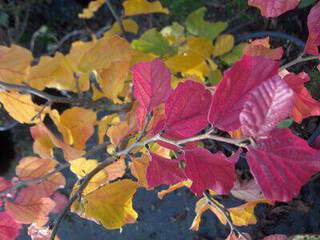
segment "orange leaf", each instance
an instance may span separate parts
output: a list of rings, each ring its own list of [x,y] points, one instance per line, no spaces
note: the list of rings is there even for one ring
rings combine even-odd
[[[55,205],[54,201],[49,198],[45,197],[40,197],[37,195],[37,191],[36,187],[28,187],[22,189],[19,193],[17,197],[14,202],[7,201],[5,206],[7,213],[13,217],[18,223],[27,224],[35,223],[40,226],[43,226],[48,220],[48,214],[54,209]]]
[[[191,185],[193,183],[189,180],[185,181],[175,184],[172,185],[168,188],[159,192],[158,194],[158,198],[161,199],[162,199],[168,194],[174,191],[183,187],[188,187],[188,189]]]
[[[43,123],[40,123],[30,128],[31,134],[34,140],[33,149],[34,153],[40,154],[39,155],[43,158],[52,158],[53,156],[53,147],[61,148],[62,149],[64,154],[64,158],[69,161],[70,160],[76,159],[80,157],[83,153],[83,152],[76,149],[72,147],[60,140],[52,133],[50,131]]]
[[[244,54],[252,56],[261,56],[270,58],[274,60],[280,60],[283,54],[283,50],[282,47],[277,48],[275,49],[271,49],[270,46],[269,41],[269,37],[262,39],[258,39],[253,41],[244,48]]]
[[[147,189],[149,189],[146,177],[146,173],[149,162],[149,160],[147,154],[144,154],[142,157],[138,158],[133,158],[132,162],[130,163],[130,167],[132,175],[137,178],[139,186],[141,186]]]
[[[40,178],[44,176],[55,169],[56,165],[58,164],[56,160],[50,159],[43,159],[35,157],[26,157],[21,159],[16,169],[16,173],[20,180],[31,180]],[[65,179],[63,175],[59,172],[57,172],[50,176],[40,183],[36,185],[39,195],[46,197],[50,196],[53,192],[59,188],[64,187],[65,183]]]

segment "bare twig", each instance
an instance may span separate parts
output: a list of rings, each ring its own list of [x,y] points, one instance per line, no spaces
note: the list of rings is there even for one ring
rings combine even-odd
[[[231,219],[231,217],[227,209],[226,209],[219,204],[215,199],[211,197],[209,193],[205,192],[204,194],[203,192],[204,197],[206,198],[208,203],[217,209],[222,213],[228,224],[230,228],[231,232],[235,232],[236,233],[244,239],[249,240],[233,223]]]
[[[106,4],[114,17],[119,26],[121,30],[122,34],[125,34],[126,31],[125,30],[121,17],[119,17],[111,3],[110,0],[106,0]]]
[[[320,59],[320,55],[312,56],[303,57],[303,55],[299,55],[297,58],[290,62],[284,65],[279,69],[282,70],[283,70],[293,66],[299,63],[315,60],[319,60]]]

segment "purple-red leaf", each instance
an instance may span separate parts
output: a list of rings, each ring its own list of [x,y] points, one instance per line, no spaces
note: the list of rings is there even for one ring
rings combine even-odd
[[[148,166],[146,176],[149,188],[150,187],[156,187],[165,184],[169,185],[177,183],[186,180],[186,179],[185,175],[183,171],[179,166],[179,161],[165,158],[154,153],[150,152],[151,159]]]
[[[266,17],[276,17],[284,13],[297,7],[300,1],[301,0],[249,0],[248,3],[250,5],[256,7],[260,9],[262,15]]]
[[[210,91],[206,89],[204,85],[190,80],[180,83],[177,87],[169,97],[165,104],[165,111],[166,117],[163,130],[170,135],[176,136],[177,135],[181,135],[181,137],[188,137],[192,136],[200,131],[207,126],[208,122],[207,117],[211,99],[211,95]]]
[[[308,16],[308,28],[309,34],[305,49],[306,53],[314,55],[318,55],[319,53],[318,47],[320,46],[320,2],[318,2],[311,10]]]
[[[156,59],[150,62],[143,62],[135,65],[132,69],[133,80],[134,88],[134,94],[138,101],[141,106],[148,111],[150,111],[161,103],[166,101],[167,98],[171,91],[171,87],[170,83],[171,79],[171,75],[168,69],[160,59]]]
[[[320,170],[320,156],[319,152],[311,148],[306,141],[296,136],[288,129],[275,129],[268,138],[258,140],[256,146],[250,146],[247,155],[247,160],[252,173],[255,179],[259,185],[266,199],[273,201],[289,201],[294,197],[298,195],[301,187],[303,185],[307,182],[309,178]]]
[[[267,58],[261,57],[244,56],[241,60],[234,64],[230,69],[225,72],[222,80],[218,86],[213,97],[209,115],[209,120],[214,126],[226,131],[230,131],[238,129],[240,126],[239,116],[244,104],[247,100],[251,91],[265,81],[277,74],[278,70],[278,62],[272,60]]]
[[[240,114],[240,121],[242,125],[242,130],[245,136],[250,136],[255,137],[265,135],[274,129],[277,125],[279,123],[290,115],[292,108],[294,100],[294,95],[293,90],[289,88],[285,81],[281,79],[278,75],[277,75],[272,78],[264,82],[258,87],[252,91],[249,99],[244,105],[242,112]]]
[[[190,189],[199,197],[206,189],[211,189],[215,191],[219,194],[228,194],[233,186],[236,178],[235,169],[235,161],[228,159],[220,152],[213,154],[206,149],[202,148],[194,148],[196,149],[186,151],[184,156],[186,164],[185,168],[185,172],[188,178],[193,181]]]
[[[12,240],[17,238],[15,237],[18,237],[21,227],[21,225],[16,222],[10,215],[5,212],[0,212],[0,239],[3,240]]]

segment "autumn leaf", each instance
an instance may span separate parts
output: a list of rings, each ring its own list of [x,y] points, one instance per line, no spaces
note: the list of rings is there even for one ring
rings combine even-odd
[[[86,142],[91,136],[94,132],[94,126],[96,122],[96,114],[91,110],[78,107],[74,107],[66,110],[59,117],[59,113],[56,111],[51,111],[50,115],[55,124],[59,130],[62,134],[65,142],[69,144],[74,146],[76,149],[83,150],[85,147]]]
[[[214,47],[213,53],[214,57],[221,56],[231,51],[234,46],[234,39],[233,35],[229,34],[225,34],[218,37],[217,38],[215,42]]]
[[[206,11],[205,7],[196,10],[189,15],[186,20],[186,25],[188,32],[189,32],[194,35],[207,37],[212,40],[213,40],[229,26],[226,22],[222,22],[210,23],[205,21],[204,19],[204,15]]]
[[[137,220],[138,215],[132,206],[132,199],[136,191],[138,184],[130,180],[119,180],[119,181],[107,184],[100,188],[83,197],[84,202],[83,205],[84,212],[83,213],[83,217],[87,218],[92,219],[101,223],[105,228],[110,229],[120,229],[123,225],[133,223]]]
[[[259,185],[266,199],[272,201],[280,201],[284,202],[289,201],[294,197],[298,195],[301,187],[308,181],[311,176],[317,173],[320,169],[319,156],[319,152],[308,145],[306,141],[296,136],[288,129],[274,129],[268,138],[258,140],[255,146],[250,146],[247,155],[247,160],[252,173],[255,179]]]
[[[87,8],[83,9],[82,13],[79,13],[78,16],[79,18],[88,19],[89,19],[93,17],[95,12],[105,3],[105,0],[94,0],[90,2]]]
[[[236,181],[232,189],[231,190],[231,194],[235,197],[242,200],[249,202],[251,201],[262,200],[264,199],[261,189],[258,185],[254,179],[252,179],[248,181],[239,181],[241,180]]]
[[[36,223],[40,226],[43,226],[48,220],[48,214],[54,209],[55,205],[54,201],[47,197],[42,197],[37,194],[38,190],[33,187],[29,186],[31,187],[24,188],[20,191],[14,202],[8,201],[5,203],[6,212],[12,217],[19,223],[26,224]]]
[[[245,55],[256,56],[261,56],[270,58],[274,60],[280,60],[283,54],[283,50],[282,47],[280,47],[273,49],[270,48],[270,42],[269,44],[270,38],[269,37],[262,39],[258,39],[253,41],[244,48],[244,53]]]
[[[131,16],[143,14],[156,13],[160,13],[169,14],[169,12],[167,8],[162,7],[161,3],[157,0],[157,1],[150,2],[146,0],[127,0],[123,3],[124,11],[125,11],[124,15],[127,16]]]
[[[248,0],[248,5],[256,7],[260,9],[262,15],[266,17],[275,17],[279,16],[284,13],[297,7],[300,1],[301,0]]]
[[[138,158],[133,158],[130,164],[130,169],[132,174],[137,180],[137,182],[139,185],[140,186],[148,189],[148,184],[146,176],[147,173],[147,169],[150,161],[146,153],[142,157]]]
[[[244,54],[244,50],[248,44],[246,43],[241,43],[233,47],[231,51],[222,56],[221,55],[221,60],[228,65],[231,65],[240,60]],[[251,54],[246,54],[249,55]]]
[[[111,114],[104,117],[100,120],[99,119],[98,126],[98,140],[99,144],[102,144],[104,142],[104,138],[107,132],[107,131],[111,126],[116,124],[120,122],[120,118],[118,114],[114,113],[116,114]]]
[[[211,96],[210,92],[201,84],[190,80],[180,83],[167,100],[165,104],[165,112],[166,118],[164,123],[163,130],[168,134],[174,136],[178,135],[182,137],[189,137],[197,133],[203,129],[208,123],[207,119],[208,109],[210,104]]]
[[[319,35],[320,27],[320,3],[318,2],[310,11],[310,12],[308,16],[308,28],[309,34],[307,42],[305,48],[305,52],[309,54],[316,55],[320,54],[319,53],[318,47],[320,46],[320,33]]]
[[[28,234],[31,238],[33,240],[49,240],[52,233],[52,229],[48,228],[50,227],[40,226],[36,225],[38,224],[32,223],[28,228]],[[59,240],[58,236],[55,236],[54,240]]]
[[[243,134],[247,136],[256,137],[266,135],[276,127],[280,122],[288,117],[291,113],[294,101],[294,95],[293,91],[289,88],[285,81],[281,79],[277,74],[276,76],[264,82],[259,86],[255,89],[251,91],[249,98],[245,103],[241,112],[239,116],[240,121],[242,125],[242,130]]]
[[[270,59],[262,57],[258,57],[244,56],[241,60],[235,63],[231,68],[224,72],[224,76],[217,88],[214,94],[211,105],[209,116],[210,123],[223,130],[228,131],[237,130],[240,126],[239,115],[251,91],[265,81],[269,79],[278,73],[278,63]]]
[[[263,238],[262,240],[288,240],[288,237],[286,235],[280,234],[272,234],[274,235],[270,235]]]
[[[28,124],[41,122],[39,121],[44,118],[44,113],[40,113],[42,109],[39,105],[35,104],[32,100],[31,95],[25,94],[20,94],[19,92],[13,91],[0,91],[0,101],[2,105],[9,114],[10,116],[16,120],[21,123],[28,123]]]
[[[171,46],[172,45],[177,46],[185,41],[185,29],[183,26],[176,22],[173,22],[172,25],[167,26],[165,27],[161,30],[161,34],[167,39]]]
[[[186,180],[186,177],[183,170],[179,167],[179,161],[162,157],[154,153],[150,152],[149,151],[150,157],[150,159],[146,174],[147,182],[148,182],[148,186],[153,188],[159,186],[163,184],[171,185]]]
[[[258,203],[263,203],[268,201],[260,200],[256,200],[258,201],[251,201],[249,202],[236,207],[230,208],[228,210],[230,214],[231,219],[233,224],[237,226],[245,226],[255,224],[257,223],[257,220],[255,216],[254,211],[255,208]]]
[[[185,187],[190,188],[190,187],[192,183],[192,181],[191,180],[187,180],[179,183],[174,184],[170,186],[166,189],[163,190],[158,193],[158,197],[159,199],[163,199],[166,195],[178,189]]]
[[[228,194],[233,186],[235,181],[235,169],[234,162],[228,159],[221,152],[214,154],[203,148],[196,148],[191,150],[187,150],[184,155],[185,163],[186,164],[185,169],[186,176],[192,181],[191,190],[198,196],[202,195],[203,192],[207,189],[211,189],[220,194]]]
[[[40,123],[30,128],[31,135],[34,140],[33,147],[33,151],[43,158],[53,158],[53,148],[55,147],[60,148],[62,149],[64,154],[64,158],[69,161],[70,160],[76,159],[80,157],[83,153],[83,152],[72,147],[67,144],[56,137],[43,123]]]
[[[132,19],[123,19],[122,23],[125,31],[128,32],[135,34],[137,34],[139,29],[139,27],[137,23]],[[121,27],[120,27],[118,22],[116,22],[112,25],[111,29],[104,33],[104,37],[106,37],[114,35],[114,34],[121,35],[122,33]]]
[[[25,81],[27,74],[33,58],[32,53],[28,50],[19,46],[13,44],[10,47],[0,46],[0,81],[13,84],[19,84]]]
[[[10,216],[7,212],[0,212],[0,238],[3,240],[12,240],[17,238],[20,232],[20,229],[23,227],[18,223],[16,222],[14,218]]]
[[[302,120],[310,116],[316,116],[320,115],[320,103],[311,96],[308,90],[304,85],[304,83],[308,82],[310,80],[309,75],[304,72],[302,72],[298,74],[290,73],[284,76],[284,80],[294,92],[295,94],[294,106],[291,115],[296,122],[301,123]]]
[[[25,181],[38,179],[46,175],[54,170],[58,163],[58,162],[52,159],[43,159],[35,157],[25,157],[19,161],[19,163],[16,168],[16,173],[20,180]],[[34,185],[37,187],[38,194],[39,196],[48,197],[58,189],[64,187],[66,183],[64,176],[59,172],[53,174],[38,184]]]

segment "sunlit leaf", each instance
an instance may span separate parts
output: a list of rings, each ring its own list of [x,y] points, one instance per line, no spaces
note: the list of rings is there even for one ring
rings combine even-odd
[[[126,0],[123,4],[123,5],[125,12],[125,16],[131,16],[143,14],[156,13],[161,13],[168,14],[169,12],[167,8],[162,7],[161,3],[157,0],[157,1],[150,2],[146,0]]]
[[[297,7],[300,1],[301,0],[248,0],[248,4],[252,6],[256,7],[260,9],[262,15],[266,17],[276,17],[284,13]]]

